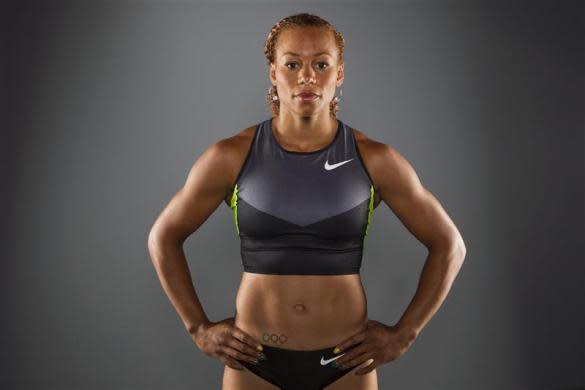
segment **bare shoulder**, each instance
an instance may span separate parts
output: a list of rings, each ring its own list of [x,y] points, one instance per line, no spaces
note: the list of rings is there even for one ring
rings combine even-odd
[[[380,195],[381,187],[384,182],[384,176],[391,171],[398,171],[402,156],[393,146],[376,140],[370,137],[364,132],[358,129],[352,128],[353,133],[355,137],[359,153],[368,172],[373,182],[375,193],[374,205],[377,206],[381,200]]]
[[[382,153],[385,148],[390,146],[370,137],[364,132],[355,128],[352,128],[354,135],[360,149],[360,153],[362,156],[362,158],[366,157],[364,154],[374,155],[380,153]],[[362,153],[362,149],[364,153]]]
[[[229,137],[223,138],[208,146],[203,152],[195,161],[188,175],[186,186],[190,192],[196,191],[193,187],[203,187],[208,192],[218,193],[221,192],[221,198],[229,205],[235,180],[240,169],[245,159],[253,137],[255,125],[251,125]]]
[[[449,250],[456,248],[465,254],[465,245],[455,225],[432,192],[424,187],[413,166],[395,147],[370,139],[362,132],[355,130],[355,134],[361,156],[374,182],[380,197],[391,209],[413,235],[428,248],[445,248]]]
[[[369,137],[363,132],[357,129],[352,129],[354,133],[362,159],[374,181],[375,188],[377,188],[377,184],[382,174],[387,174],[389,169],[400,169],[400,165],[408,163],[405,158],[395,147],[389,144],[378,141]]]
[[[255,129],[257,125],[251,125],[231,136],[220,140],[215,144],[213,145],[218,155],[221,155],[225,169],[225,177],[227,188],[227,193],[224,201],[229,205],[236,178],[241,168],[248,153],[254,134]]]
[[[153,245],[161,239],[171,239],[175,242],[181,242],[200,227],[228,195],[228,192],[233,180],[237,174],[238,164],[245,156],[245,146],[250,133],[249,127],[232,136],[215,142],[208,147],[198,156],[190,169],[184,184],[171,199],[157,218],[149,235],[149,245]]]

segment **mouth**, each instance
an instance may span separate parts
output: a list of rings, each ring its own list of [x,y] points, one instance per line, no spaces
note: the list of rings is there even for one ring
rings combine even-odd
[[[297,94],[296,97],[303,101],[310,101],[315,100],[320,97],[320,96],[314,93],[299,93],[301,94]]]

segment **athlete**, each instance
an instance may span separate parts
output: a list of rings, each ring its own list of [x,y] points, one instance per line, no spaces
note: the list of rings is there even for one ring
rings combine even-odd
[[[337,118],[339,98],[334,95],[344,80],[343,37],[332,25],[316,15],[296,14],[279,21],[269,33],[265,46],[271,85],[266,97],[273,116],[213,144],[194,163],[185,183],[158,217],[149,234],[148,248],[162,285],[195,344],[203,353],[225,364],[222,390],[256,389],[312,390],[335,389],[373,390],[378,388],[376,367],[397,359],[406,352],[445,299],[465,257],[465,245],[456,227],[435,197],[423,187],[410,163],[393,147],[374,140]],[[381,201],[385,202],[407,228],[429,251],[415,295],[398,322],[390,325],[368,318],[366,299],[360,276],[364,239],[367,235],[373,212]],[[219,321],[211,321],[206,315],[194,290],[182,243],[205,222],[222,201],[231,208],[235,231],[241,242],[241,254],[244,270],[236,299],[236,315]],[[370,61],[363,61],[354,71],[366,71]]]

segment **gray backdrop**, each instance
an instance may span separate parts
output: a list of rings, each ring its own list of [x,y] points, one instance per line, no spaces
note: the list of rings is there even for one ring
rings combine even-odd
[[[4,389],[219,389],[224,365],[200,352],[187,334],[160,285],[147,253],[147,236],[154,219],[182,184],[195,159],[211,144],[269,116],[263,97],[270,84],[261,46],[271,26],[282,17],[299,12],[314,12],[332,22],[346,38],[346,73],[339,118],[377,140],[394,146],[412,163],[425,186],[437,196],[462,233],[467,245],[467,259],[446,301],[405,356],[378,368],[380,389],[563,389],[584,387],[584,124],[584,3],[568,1],[492,2],[445,1],[333,2],[134,2],[19,2],[2,4],[2,133],[1,137],[2,229],[2,320],[0,330],[0,386]],[[374,213],[364,255],[362,272],[370,317],[391,325],[397,321],[414,293],[427,251],[404,227],[384,203]],[[237,236],[229,208],[224,203],[184,245],[196,290],[210,319],[219,320],[232,315],[242,270]]]

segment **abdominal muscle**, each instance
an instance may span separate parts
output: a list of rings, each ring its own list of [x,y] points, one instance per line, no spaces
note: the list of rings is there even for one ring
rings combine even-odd
[[[236,299],[236,308],[235,325],[265,345],[294,350],[314,350],[333,346],[364,329],[367,318],[367,302],[359,274],[341,275],[278,275],[260,274],[244,272]]]

